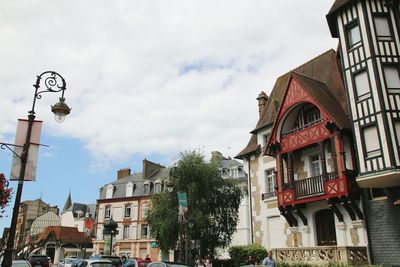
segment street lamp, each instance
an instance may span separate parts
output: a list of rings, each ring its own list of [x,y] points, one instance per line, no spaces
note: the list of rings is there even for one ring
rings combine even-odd
[[[36,100],[42,98],[42,93],[51,92],[61,92],[60,101],[50,108],[55,115],[56,122],[61,122],[65,120],[65,116],[69,114],[71,110],[65,102],[64,94],[66,89],[66,83],[63,77],[55,71],[47,71],[37,76],[36,83],[33,85],[35,90],[32,108],[28,113],[28,126],[25,141],[21,155],[19,155],[9,146],[14,146],[16,145],[1,143],[1,147],[5,146],[13,152],[20,159],[21,165],[18,181],[18,183],[15,200],[12,217],[7,244],[7,248],[5,250],[4,258],[2,263],[2,267],[11,267],[12,263],[14,242],[17,221],[21,199],[24,180],[28,157],[33,124],[35,117],[35,110]],[[43,85],[46,87],[39,91],[42,79],[44,79]]]
[[[113,236],[117,235],[119,232],[117,228],[118,228],[118,224],[111,218],[105,223],[104,222],[103,236],[108,238],[107,239],[107,240],[104,237],[104,251],[106,254],[106,240],[108,243],[108,240],[110,240],[109,249],[109,255],[112,255],[113,245]]]

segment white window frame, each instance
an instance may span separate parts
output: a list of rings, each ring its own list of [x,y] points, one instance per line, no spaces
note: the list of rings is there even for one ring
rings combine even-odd
[[[111,218],[111,206],[105,206],[104,215],[104,219],[107,219]]]
[[[132,182],[128,182],[126,185],[126,197],[130,197],[133,196],[133,184]]]
[[[113,197],[114,189],[114,185],[110,184],[106,186],[106,199],[112,198]]]
[[[130,237],[130,226],[128,225],[124,225],[123,228],[123,239],[129,239]]]
[[[275,186],[276,186],[275,182],[276,180],[275,173],[275,169],[268,169],[266,170],[265,171],[265,177],[266,189],[266,193],[270,193],[275,191]]]
[[[318,176],[322,174],[322,170],[321,165],[320,156],[319,154],[315,154],[310,156],[310,177],[313,177]],[[317,172],[318,170],[318,174]]]
[[[132,209],[131,205],[125,205],[124,213],[124,217],[126,218],[130,218],[132,213]]]
[[[148,211],[150,207],[148,202],[144,202],[146,203],[142,203],[141,208],[141,219],[144,220],[146,218]]]

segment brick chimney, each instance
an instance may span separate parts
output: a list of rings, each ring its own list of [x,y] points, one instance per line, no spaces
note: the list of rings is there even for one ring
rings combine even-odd
[[[268,97],[264,91],[260,91],[262,92],[259,94],[257,98],[258,102],[259,111],[259,115],[260,117],[265,107],[268,100]]]
[[[120,169],[117,173],[117,180],[118,180],[124,177],[131,175],[131,169],[129,168],[122,168],[124,169]]]
[[[218,162],[222,161],[223,157],[221,152],[217,151],[212,151],[211,154],[211,161],[214,162]]]

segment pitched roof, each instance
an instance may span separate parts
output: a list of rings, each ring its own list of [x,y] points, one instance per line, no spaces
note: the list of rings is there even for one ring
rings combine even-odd
[[[64,213],[65,212],[71,207],[72,203],[71,196],[71,192],[69,192],[68,196],[64,205],[63,209],[61,213]]]
[[[336,0],[330,9],[326,17],[329,27],[332,37],[338,37],[338,33],[337,31],[335,15],[337,11],[338,11],[346,5],[351,2],[354,2],[354,0]]]
[[[326,105],[326,111],[330,114],[335,114],[335,120],[339,125],[337,126],[348,127],[347,117],[349,113],[345,91],[338,60],[337,55],[333,49],[329,50],[281,76],[276,80],[270,96],[266,105],[257,123],[255,128],[251,131],[252,135],[246,147],[235,157],[240,158],[255,152],[258,148],[257,139],[255,135],[260,130],[273,125],[278,114],[292,75],[297,75],[304,85],[309,87],[309,91],[321,102],[321,105]],[[337,106],[342,108],[339,115],[331,109]],[[320,92],[316,91],[323,90]]]
[[[62,243],[67,243],[84,244],[86,240],[84,233],[77,231],[79,230],[75,227],[55,226],[49,226],[40,234],[36,242],[39,243],[43,241],[45,241],[50,237],[51,239],[51,234],[55,241],[59,241]],[[90,243],[90,238],[89,241]]]

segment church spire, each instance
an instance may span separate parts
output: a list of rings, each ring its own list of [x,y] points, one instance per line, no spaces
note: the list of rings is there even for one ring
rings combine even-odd
[[[70,191],[67,198],[63,208],[62,213],[66,212],[71,206],[72,205],[71,196],[71,191]]]

